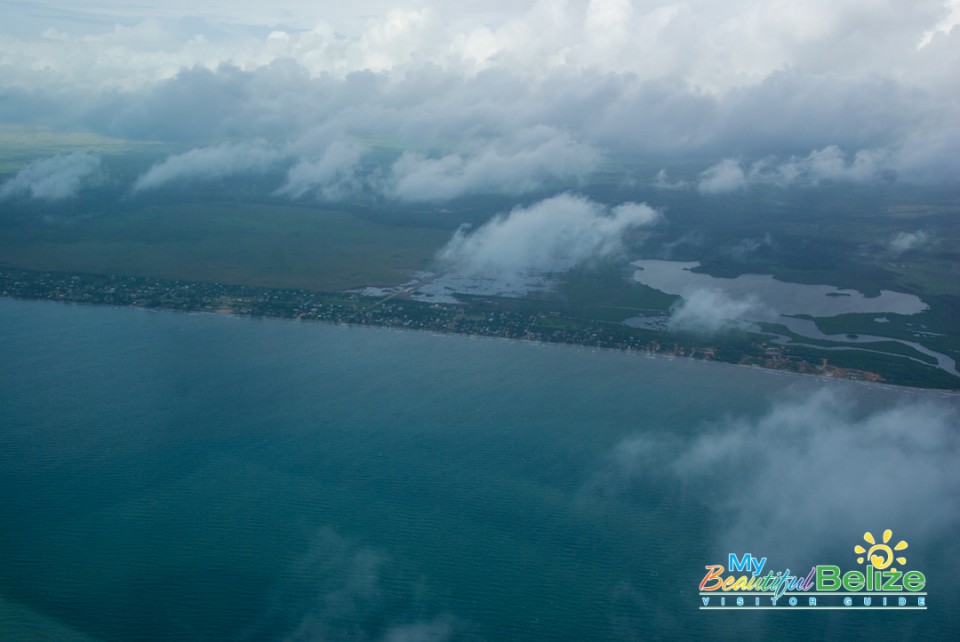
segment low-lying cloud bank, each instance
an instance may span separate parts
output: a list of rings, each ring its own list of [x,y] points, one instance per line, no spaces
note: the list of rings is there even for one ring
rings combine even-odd
[[[591,146],[575,141],[569,134],[547,127],[537,127],[491,141],[462,140],[453,151],[438,156],[406,151],[389,164],[362,166],[371,151],[369,146],[341,138],[319,146],[309,135],[283,145],[269,145],[261,141],[228,144],[197,148],[167,157],[137,178],[132,189],[133,193],[160,188],[175,183],[212,181],[242,174],[263,174],[287,164],[285,180],[272,194],[295,200],[305,198],[333,201],[369,197],[408,202],[444,202],[472,194],[522,195],[558,184],[568,187],[583,180],[600,162],[601,154]]]
[[[311,154],[303,151],[314,146],[308,134],[285,144],[269,145],[260,140],[203,147],[166,157],[137,178],[131,191],[136,192],[157,189],[174,183],[210,181],[246,173],[263,173],[288,165],[285,182],[274,191],[274,195],[297,199],[313,197],[323,200],[344,200],[362,195],[399,201],[443,203],[467,195],[486,194],[521,196],[552,186],[578,184],[599,168],[605,152],[554,127],[539,126],[498,138],[461,140],[452,151],[440,154],[406,151],[391,163],[363,173],[360,166],[371,150],[367,145],[338,137]],[[780,162],[773,156],[748,164],[730,157],[706,168],[692,181],[671,178],[664,168],[654,176],[654,186],[663,190],[697,189],[701,194],[712,195],[742,191],[756,185],[812,187],[823,183],[864,184],[899,180],[902,154],[879,149],[857,151],[852,157],[833,144],[803,156],[792,156]]]
[[[814,186],[824,182],[861,184],[895,180],[901,170],[909,172],[902,154],[881,149],[861,150],[849,157],[835,144],[819,150],[814,150],[804,157],[792,157],[779,163],[775,158],[766,158],[746,166],[737,159],[727,158],[708,168],[700,174],[696,187],[703,194],[718,194],[739,191],[753,185],[771,185],[784,188],[796,185]],[[666,177],[665,172],[657,175],[658,184]]]
[[[84,152],[76,152],[43,159],[32,162],[20,169],[14,177],[0,185],[0,199],[22,197],[39,200],[54,201],[75,197],[83,186],[93,184],[102,178],[101,160],[99,156]]]
[[[216,180],[239,174],[250,173],[261,173],[275,164],[281,157],[279,153],[261,142],[227,144],[210,147],[194,149],[184,153],[170,156],[156,164],[136,179],[132,188],[134,192],[156,189],[177,182],[202,181]]]
[[[519,207],[506,214],[500,214],[473,232],[460,228],[437,256],[442,263],[461,274],[490,276],[562,271],[575,265],[616,255],[623,249],[623,237],[627,232],[652,225],[660,218],[660,213],[644,204],[626,203],[609,208],[581,196],[562,194],[525,207]]]
[[[313,135],[344,141],[380,141],[411,152],[386,185],[398,199],[434,199],[495,187],[513,195],[552,177],[575,177],[590,166],[590,153],[727,159],[700,180],[703,192],[720,193],[760,180],[785,184],[872,180],[876,174],[911,181],[952,181],[960,171],[960,86],[953,80],[960,63],[954,4],[928,0],[905,3],[818,0],[786,8],[757,0],[629,3],[624,0],[546,0],[506,3],[442,3],[426,0],[404,10],[360,1],[334,8],[286,1],[280,14],[251,5],[197,7],[182,0],[141,2],[134,11],[110,1],[28,13],[15,3],[0,9],[2,123],[88,130],[125,138],[214,147],[228,141],[274,140],[281,147]],[[542,127],[561,134],[553,142],[514,149],[516,136]],[[738,159],[772,156],[787,161],[745,168]],[[538,169],[518,178],[512,170],[542,156]],[[316,153],[291,157],[291,164],[319,162]]]
[[[811,187],[828,183],[866,184],[888,181],[951,184],[960,173],[960,85],[953,80],[960,57],[955,5],[933,0],[876,5],[858,0],[816,0],[788,10],[757,0],[630,3],[624,0],[533,0],[509,3],[443,3],[425,0],[406,10],[365,1],[330,8],[283,0],[281,9],[218,5],[198,8],[185,0],[145,0],[132,9],[110,0],[30,13],[15,3],[0,8],[1,125],[89,131],[124,139],[158,141],[191,149],[159,162],[135,180],[133,193],[256,173],[285,175],[263,190],[282,198],[440,203],[472,195],[518,196],[578,188],[598,170],[623,185],[649,185],[650,159],[704,158],[699,174],[655,177],[655,187],[714,195],[737,193],[758,185]],[[71,157],[66,168],[31,165],[0,188],[0,195],[52,200],[73,197],[98,174],[89,161]]]
[[[288,170],[284,184],[273,193],[277,195],[298,199],[310,194],[321,200],[342,200],[362,192],[363,186],[358,171],[362,160],[368,150],[355,143],[336,141],[328,146],[320,156],[311,160],[302,160]]]
[[[411,201],[445,201],[464,195],[481,193],[517,196],[535,191],[552,182],[564,181],[568,185],[581,179],[599,163],[600,154],[591,147],[575,141],[567,134],[543,127],[525,131],[510,140],[489,143],[464,153],[455,153],[436,158],[428,158],[418,153],[406,153],[392,165],[386,194],[400,200]]]

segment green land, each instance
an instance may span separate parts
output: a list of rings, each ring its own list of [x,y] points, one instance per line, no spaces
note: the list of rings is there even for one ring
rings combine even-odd
[[[691,191],[657,190],[652,181],[657,165],[621,159],[613,160],[576,191],[607,204],[641,200],[664,210],[667,222],[649,231],[628,236],[624,257],[567,272],[556,291],[520,299],[464,296],[458,305],[427,304],[395,297],[384,312],[375,300],[344,292],[365,286],[394,286],[410,281],[415,272],[436,269],[435,255],[461,223],[478,224],[516,204],[516,199],[471,197],[440,205],[406,205],[368,199],[331,206],[315,202],[294,203],[269,195],[283,179],[281,174],[186,184],[158,193],[131,194],[132,179],[171,150],[156,145],[76,135],[0,131],[8,145],[0,155],[0,183],[32,159],[84,148],[103,157],[105,179],[75,200],[44,202],[24,198],[0,200],[0,275],[6,296],[13,296],[216,311],[423,328],[663,352],[790,370],[927,387],[960,388],[960,379],[937,368],[931,357],[894,341],[858,346],[793,337],[804,345],[773,346],[766,336],[741,332],[709,337],[626,327],[622,322],[631,317],[667,314],[678,298],[633,282],[628,260],[643,258],[697,260],[710,275],[771,274],[781,280],[856,289],[870,296],[887,289],[918,295],[931,309],[913,316],[860,314],[814,319],[826,334],[870,334],[911,341],[960,361],[960,191],[897,185],[869,188],[829,185],[807,190],[758,189],[742,194],[708,198]],[[891,237],[898,232],[921,230],[931,242],[895,256],[886,248]],[[558,186],[521,199],[526,204],[561,191]],[[384,147],[371,157],[381,165],[397,152]],[[817,347],[869,348],[865,350],[821,350]],[[626,185],[623,175],[647,178]]]

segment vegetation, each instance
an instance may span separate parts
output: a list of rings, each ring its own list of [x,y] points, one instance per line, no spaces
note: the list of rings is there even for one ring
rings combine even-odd
[[[434,256],[460,224],[480,225],[494,214],[555,194],[563,186],[548,186],[522,197],[466,196],[440,206],[432,203],[402,204],[368,194],[334,207],[267,196],[283,181],[282,171],[196,183],[188,181],[154,192],[130,193],[134,178],[172,150],[149,143],[38,131],[31,135],[0,129],[0,180],[37,156],[84,149],[102,154],[105,180],[87,187],[82,198],[53,201],[7,198],[0,209],[0,268],[5,274],[8,295],[244,313],[365,323],[399,323],[415,327],[657,351],[803,371],[858,377],[860,371],[900,384],[958,387],[956,378],[934,368],[930,357],[897,342],[849,345],[885,353],[771,345],[767,336],[738,333],[706,337],[626,327],[623,321],[634,316],[664,316],[679,299],[633,281],[630,257],[700,261],[702,271],[721,278],[756,272],[799,283],[827,284],[875,295],[882,290],[906,291],[922,298],[931,308],[917,316],[852,314],[814,320],[826,334],[870,334],[911,341],[960,360],[960,194],[955,190],[890,185],[877,188],[819,185],[817,189],[758,187],[739,193],[705,196],[694,190],[661,190],[653,183],[659,164],[627,158],[611,158],[577,190],[602,203],[644,201],[663,210],[666,216],[655,228],[627,235],[625,253],[614,261],[580,266],[560,277],[558,290],[521,299],[461,296],[462,306],[424,305],[398,297],[382,310],[343,291],[366,286],[395,286],[409,281],[417,271],[435,269]],[[76,275],[83,287],[51,290],[29,276],[27,286],[9,287],[11,274],[56,274],[49,282]],[[364,161],[373,174],[403,151],[381,140]],[[888,245],[896,233],[921,230],[929,242],[896,254]],[[694,179],[699,164],[688,159],[669,168],[672,179]],[[809,346],[837,347],[845,344],[800,338],[781,328],[777,332]]]
[[[435,252],[447,240],[448,232],[433,228],[397,226],[373,222],[342,211],[280,204],[211,202],[139,205],[118,214],[96,216],[67,225],[9,227],[0,237],[0,265],[22,269],[109,275],[113,274],[272,287],[290,287],[322,290],[400,283],[408,279],[412,271],[429,267]]]

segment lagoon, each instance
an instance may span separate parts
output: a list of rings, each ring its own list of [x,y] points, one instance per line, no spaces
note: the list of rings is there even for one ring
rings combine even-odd
[[[878,297],[867,297],[858,291],[825,285],[811,285],[779,281],[770,275],[744,274],[734,278],[723,278],[692,271],[700,263],[657,260],[638,260],[631,264],[639,269],[634,274],[634,280],[669,294],[682,296],[691,291],[701,289],[719,289],[729,297],[736,299],[755,297],[764,309],[783,315],[808,315],[816,317],[827,317],[850,313],[891,313],[909,315],[920,313],[929,307],[915,295],[883,290]]]

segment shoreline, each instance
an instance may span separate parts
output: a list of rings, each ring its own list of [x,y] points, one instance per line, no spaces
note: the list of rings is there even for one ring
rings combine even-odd
[[[4,297],[219,314],[228,315],[323,321],[341,324],[426,330],[441,334],[496,337],[597,348],[757,367],[767,370],[810,374],[832,379],[857,380],[921,389],[960,390],[960,378],[902,355],[848,351],[829,352],[810,348],[775,344],[765,336],[743,332],[707,336],[634,327],[624,323],[594,318],[589,310],[570,309],[562,303],[548,300],[472,297],[455,304],[420,301],[403,297],[365,297],[354,291],[328,291],[236,285],[127,276],[45,272],[0,267],[0,296]]]
[[[685,363],[744,368],[765,373],[817,380],[823,382],[837,382],[859,384],[867,387],[944,396],[953,399],[960,397],[960,389],[923,387],[857,378],[847,378],[812,372],[801,372],[780,368],[771,368],[756,364],[733,362],[638,349],[623,348],[558,341],[547,341],[530,338],[450,331],[442,332],[437,330],[320,319],[250,314],[224,309],[188,309],[103,302],[91,302],[50,298],[13,296],[3,293],[0,298],[15,301],[33,301],[82,306],[140,310],[145,312],[208,315],[215,317],[226,317],[242,320],[262,320],[296,322],[306,324],[314,323],[356,329],[384,330],[428,334],[438,337],[461,337],[479,340],[504,340],[539,347],[596,351],[622,354],[631,358],[643,358],[667,361],[681,360]]]

